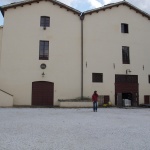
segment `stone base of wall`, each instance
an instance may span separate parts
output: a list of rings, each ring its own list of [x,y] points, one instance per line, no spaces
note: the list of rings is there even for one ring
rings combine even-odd
[[[63,108],[89,108],[93,107],[93,105],[92,101],[81,101],[83,100],[77,101],[72,101],[66,100],[68,101],[62,100],[59,101],[59,106]]]

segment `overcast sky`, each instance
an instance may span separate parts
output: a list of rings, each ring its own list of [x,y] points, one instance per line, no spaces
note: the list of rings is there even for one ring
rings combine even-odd
[[[95,8],[102,7],[102,6],[110,3],[113,3],[118,2],[123,0],[59,0],[59,1],[76,9],[80,11],[84,11]],[[128,2],[132,4],[142,10],[149,14],[150,14],[150,0],[125,0]],[[1,6],[14,2],[18,2],[23,0],[0,0],[0,6]],[[0,15],[0,25],[3,25],[3,18],[1,14]]]

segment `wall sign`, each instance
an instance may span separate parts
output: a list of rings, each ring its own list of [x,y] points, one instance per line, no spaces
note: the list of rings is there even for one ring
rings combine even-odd
[[[41,69],[45,69],[46,67],[46,63],[45,65],[44,63],[40,65]]]

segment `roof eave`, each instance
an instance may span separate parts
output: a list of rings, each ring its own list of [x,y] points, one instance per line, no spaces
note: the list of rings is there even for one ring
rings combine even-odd
[[[127,2],[124,4],[126,5],[131,9],[135,10],[137,14],[138,13],[139,13],[143,14],[141,15],[147,17],[150,21],[150,15],[147,13],[143,11],[138,8]]]
[[[7,5],[1,7],[3,11],[3,15],[4,15],[4,11],[11,8],[15,8],[21,6],[23,7],[25,5],[31,5],[33,3],[39,3],[40,1],[44,1],[44,0],[29,0],[30,1],[26,1],[18,2]],[[48,1],[52,3],[54,4],[52,5],[59,5],[61,9],[62,8],[64,8],[68,11],[72,11],[75,15],[76,14],[80,15],[81,13],[81,12],[77,10],[62,3],[54,0],[45,0],[46,1]]]
[[[134,10],[138,13],[140,13],[144,16],[148,18],[150,21],[150,15],[136,7],[129,3],[125,1],[123,1],[121,2],[115,3],[111,5],[109,5],[95,9],[87,11],[84,12],[85,15],[88,14],[92,15],[90,14],[94,13],[98,13],[100,11],[105,11],[107,9],[111,9],[113,7],[119,7],[121,5],[125,5],[129,7],[129,8]]]
[[[85,16],[87,14],[90,14],[95,13],[101,11],[105,11],[107,9],[111,9],[113,7],[117,7],[123,3],[121,2],[117,2],[119,3],[115,3],[102,6],[104,7],[95,8],[97,9],[88,10],[84,12]]]

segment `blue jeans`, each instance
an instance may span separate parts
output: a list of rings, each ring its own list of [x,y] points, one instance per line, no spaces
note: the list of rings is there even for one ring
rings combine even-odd
[[[97,101],[95,102],[93,102],[93,110],[94,112],[97,111]]]

